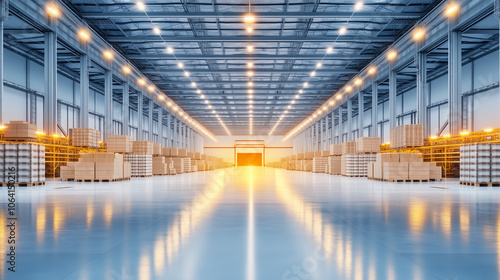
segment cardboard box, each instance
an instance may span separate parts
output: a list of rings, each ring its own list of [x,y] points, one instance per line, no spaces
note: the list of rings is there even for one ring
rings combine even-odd
[[[328,173],[334,175],[340,175],[341,173],[341,156],[330,156],[328,159]]]
[[[304,155],[304,159],[307,160],[312,160],[314,157],[314,152],[305,152]]]
[[[368,172],[367,170],[368,174],[367,172],[367,178],[369,178],[373,179],[374,177],[374,170],[375,162],[369,162],[368,164],[367,162]]]
[[[187,150],[188,149],[178,149],[178,156],[181,157],[188,157]]]
[[[95,179],[95,163],[93,162],[77,162],[75,166],[75,179],[78,180],[91,180]]]
[[[333,156],[341,156],[342,154],[342,144],[333,144],[331,145],[330,146],[330,155]]]
[[[384,162],[383,167],[383,179],[386,180],[408,180],[409,176],[408,168],[408,163],[406,162]]]
[[[430,176],[430,167],[428,163],[420,162],[408,162],[408,166],[409,170],[408,176],[409,180],[429,180]]]
[[[107,150],[108,152],[119,153],[132,153],[133,151],[133,140],[132,136],[126,135],[109,135],[107,138]]]
[[[342,144],[342,155],[353,154],[357,154],[356,147],[356,142],[345,142],[343,143]]]
[[[153,143],[153,155],[161,155],[162,153],[162,144],[158,143]]]
[[[10,123],[6,125],[6,127],[4,131],[4,139],[7,140],[32,139],[36,139],[37,137],[36,130],[37,132],[36,125],[23,121],[11,121]]]
[[[360,154],[361,154],[370,153],[368,154],[376,153],[380,152],[380,149],[381,141],[379,137],[361,137],[357,139],[356,140],[356,152]]]
[[[100,131],[88,128],[73,128],[69,130],[69,137],[73,146],[86,147],[100,147]]]
[[[148,141],[133,141],[133,152],[134,154],[143,155],[153,155],[154,150],[154,146],[152,142]]]

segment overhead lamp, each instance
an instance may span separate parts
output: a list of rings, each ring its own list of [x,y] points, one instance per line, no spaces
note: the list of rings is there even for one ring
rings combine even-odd
[[[151,92],[153,92],[155,89],[155,87],[151,85],[151,86],[148,87],[148,91]]]
[[[179,115],[182,116],[185,114],[182,112],[180,112]]]
[[[212,105],[209,105],[208,108],[211,109],[212,109]]]
[[[398,54],[395,50],[390,50],[387,54],[387,58],[389,61],[393,61],[397,58]]]
[[[342,35],[346,34],[347,30],[347,28],[345,27],[341,27],[339,30],[339,34]]]
[[[249,110],[250,115],[252,112],[253,114],[253,110]]]
[[[247,67],[252,68],[254,65],[254,63],[252,62],[248,62],[247,65]]]
[[[177,64],[178,68],[182,68],[180,69],[184,68],[184,64],[182,62],[178,62]]]
[[[128,66],[126,65],[122,67],[122,72],[127,75],[131,73],[131,68]]]
[[[184,71],[184,76],[189,77],[190,75],[191,74],[187,71]]]
[[[244,18],[244,20],[245,22],[250,24],[255,22],[255,16],[251,14],[247,14]]]
[[[212,113],[215,114],[217,112],[214,110],[212,110]]]
[[[358,86],[362,85],[363,82],[361,78],[357,78],[354,82],[355,85]]]
[[[284,113],[287,114],[288,112],[288,110],[285,110]]]
[[[253,95],[249,95],[248,97],[249,99],[253,99]]]
[[[375,66],[371,66],[368,71],[369,74],[372,75],[373,75],[377,73],[377,68]]]
[[[160,94],[160,96],[159,94],[157,98],[160,100],[164,100],[166,98],[164,96]]]
[[[290,108],[293,106],[289,105],[287,107],[288,109],[292,109]]]
[[[322,67],[322,63],[320,62],[319,61],[316,65],[316,68],[321,68]]]
[[[325,106],[321,109],[324,111],[328,110],[327,109],[327,107]]]
[[[352,86],[347,86],[346,88],[346,92],[351,92],[352,90]]]
[[[303,87],[306,88],[307,88],[309,84],[307,83],[309,82],[304,82]]]
[[[252,45],[248,45],[247,47],[247,51],[251,53],[252,52],[254,51],[254,46]]]
[[[59,7],[55,2],[51,2],[47,4],[46,8],[46,12],[48,16],[55,18],[60,16],[61,12]]]
[[[249,33],[252,33],[253,32],[253,28],[250,26],[248,26],[246,30],[248,34]]]
[[[196,83],[195,82],[191,82],[191,86],[194,87],[196,87]]]
[[[482,131],[487,132],[488,132],[488,133],[493,131],[493,129],[486,129]]]
[[[248,76],[252,77],[254,74],[254,72],[252,71],[247,71],[247,76]]]
[[[423,39],[425,37],[426,33],[426,32],[425,28],[421,27],[417,27],[413,32],[413,36],[412,36],[415,41],[419,41]]]
[[[166,48],[167,53],[172,54],[174,53],[174,49],[173,48],[169,46],[169,47]]]
[[[90,40],[91,36],[89,32],[86,28],[81,28],[78,33],[78,35],[81,41],[86,42]]]
[[[333,47],[329,47],[326,49],[326,53],[329,54],[333,53],[334,49]]]
[[[108,60],[112,60],[114,56],[114,53],[110,50],[106,50],[103,52],[103,56]]]
[[[153,27],[153,32],[158,35],[160,35],[161,31],[162,30],[158,27]]]
[[[143,3],[145,2],[139,1],[137,2],[136,3],[136,7],[141,11],[145,11],[146,9],[146,5]]]
[[[137,82],[139,85],[144,86],[146,83],[145,79],[141,78],[140,77],[137,81]]]
[[[253,86],[253,82],[251,81],[249,81],[248,84],[249,87],[252,87]]]
[[[459,4],[457,2],[453,1],[453,2],[448,3],[446,7],[445,8],[444,12],[445,16],[449,17],[453,17],[459,12],[460,8]]]
[[[316,75],[316,71],[312,71],[310,74],[311,77],[314,77]]]
[[[334,102],[333,100],[329,102],[329,105],[332,106],[335,104],[335,100]]]
[[[173,107],[173,110],[176,111],[178,110],[178,107]]]
[[[204,103],[207,104],[210,102],[207,100],[205,100]]]
[[[205,95],[203,95],[199,96],[203,99],[205,99]]]
[[[250,105],[247,107],[252,108],[253,108],[253,105]]]
[[[297,102],[294,100],[292,100],[291,103],[294,104]]]
[[[363,1],[359,1],[355,4],[354,9],[355,11],[359,11],[363,8],[364,4]]]
[[[168,107],[171,107],[172,106],[172,102],[168,101],[167,104]]]
[[[200,94],[203,92],[199,89],[197,89],[197,93]]]
[[[254,92],[253,89],[249,89],[248,92],[248,93],[252,94]]]
[[[459,133],[461,134],[459,135],[464,135],[462,136],[467,135],[471,132],[467,131],[463,131]]]
[[[303,89],[299,89],[298,93],[299,91],[299,94],[303,93]]]
[[[343,98],[342,94],[337,94],[336,98],[337,100],[341,100]]]
[[[298,99],[299,97],[299,95],[295,95],[295,98]]]

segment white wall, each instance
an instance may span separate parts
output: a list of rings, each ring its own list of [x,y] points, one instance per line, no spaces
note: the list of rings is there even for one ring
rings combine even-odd
[[[266,164],[281,160],[279,159],[293,154],[292,139],[282,142],[283,136],[216,136],[217,142],[213,141],[212,139],[206,138],[204,140],[204,154],[220,157],[223,157],[224,161],[234,163],[234,148],[235,140],[263,140],[266,147],[265,162]],[[245,152],[260,152],[262,149],[249,149]],[[245,151],[238,150],[238,152],[243,152]]]

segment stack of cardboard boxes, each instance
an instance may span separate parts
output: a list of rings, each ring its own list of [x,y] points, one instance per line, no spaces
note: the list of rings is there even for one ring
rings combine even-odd
[[[331,144],[330,147],[328,165],[328,172],[326,173],[333,175],[340,175],[341,173],[341,164],[342,148],[342,144]]]
[[[478,143],[476,144],[463,145],[460,149],[460,183],[465,185],[478,186],[500,186],[500,143]]]
[[[113,181],[126,179],[130,179],[131,175],[131,162],[124,162],[124,155],[115,153],[81,153],[78,162],[68,162],[66,166],[61,166],[60,171],[61,179],[66,180],[89,181]]]
[[[341,173],[343,176],[354,177],[367,177],[368,173],[368,164],[374,162],[375,162],[376,156],[375,154],[350,154],[348,155],[342,155],[341,162]]]
[[[107,141],[107,150],[108,152],[117,153],[124,153],[124,154],[133,152],[133,141],[134,143],[132,136],[126,135],[109,135]]]
[[[89,128],[73,128],[69,130],[69,136],[72,142],[71,142],[73,146],[99,148],[100,146],[100,131],[98,130],[93,129]]]
[[[6,127],[4,131],[4,139],[8,141],[25,140],[29,141],[37,138],[36,130],[37,131],[36,125],[23,121],[11,121]]]
[[[186,173],[191,172],[191,162],[190,158],[182,157],[174,157],[170,159],[172,159],[174,164],[174,168],[175,168],[178,174]]]
[[[370,179],[389,181],[417,181],[440,180],[442,179],[442,171],[441,167],[437,166],[435,162],[423,162],[422,154],[416,153],[380,153],[376,155],[376,162],[368,165],[369,180]]]
[[[154,149],[154,143],[147,141],[133,141],[133,153],[136,154],[149,155],[153,155]]]
[[[9,181],[26,186],[33,186],[45,184],[45,146],[32,143],[0,143],[0,186],[5,186]]]
[[[152,160],[153,158],[151,154],[127,154],[126,157],[126,161],[131,163],[132,173],[131,172],[132,177],[149,177],[153,175],[153,167]]]
[[[423,146],[424,142],[423,133],[423,125],[417,124],[412,124],[410,125],[405,125],[393,128],[391,128],[390,133],[390,145],[391,149],[396,149],[410,147],[418,147]]]
[[[356,139],[356,152],[359,154],[374,154],[380,152],[380,149],[381,141],[380,137],[361,137]]]

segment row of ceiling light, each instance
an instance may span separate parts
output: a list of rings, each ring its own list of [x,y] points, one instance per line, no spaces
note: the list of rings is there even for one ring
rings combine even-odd
[[[156,95],[158,100],[165,103],[167,106],[181,118],[195,127],[208,137],[215,141],[216,141],[215,137],[199,123],[191,117],[171,100],[167,98],[165,93],[159,91],[152,83],[148,83],[147,79],[143,77],[137,78],[137,83],[140,87],[145,89],[150,93]],[[62,13],[61,9],[57,3],[53,2],[49,2],[46,6],[46,12],[49,17],[53,19],[61,17]],[[77,35],[82,43],[87,44],[91,41],[91,33],[87,27],[83,27],[78,30]],[[116,53],[110,48],[103,50],[102,54],[105,60],[109,62],[113,61]],[[128,76],[133,72],[132,68],[128,65],[123,65],[122,70],[123,74]],[[146,8],[143,2],[137,2],[137,7],[140,9]],[[158,27],[154,27],[152,31],[157,34],[161,32]],[[166,52],[173,53],[173,47],[168,47]],[[189,72],[185,71],[185,75],[189,77]]]
[[[293,130],[286,134],[282,141],[285,141],[315,121],[315,119],[335,106],[336,102],[341,102],[344,96],[352,93],[355,87],[361,87],[363,84],[363,77],[374,76],[377,72],[377,67],[374,64],[361,73],[360,73],[340,91],[336,93],[315,112],[299,124]],[[460,12],[460,6],[456,1],[451,1],[446,6],[442,13],[448,18],[453,18]],[[412,35],[413,40],[420,42],[424,39],[428,29],[424,26],[420,25],[414,28]],[[398,57],[398,51],[394,48],[390,48],[385,55],[389,63],[393,63]],[[355,6],[362,7],[359,1]],[[311,74],[313,77],[314,70]],[[274,130],[278,124],[272,129]]]

